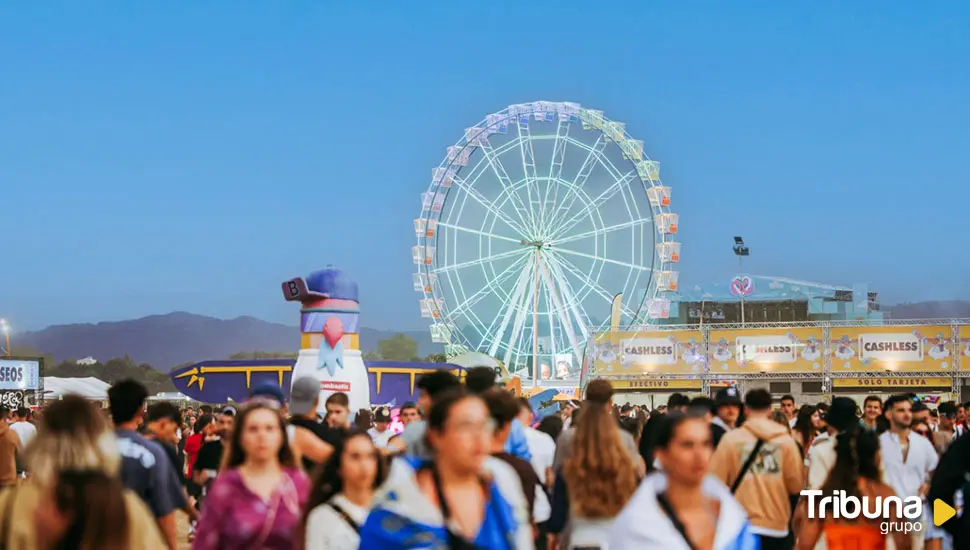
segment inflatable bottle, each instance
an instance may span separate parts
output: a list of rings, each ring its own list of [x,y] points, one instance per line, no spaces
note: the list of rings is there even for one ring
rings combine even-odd
[[[370,390],[368,376],[359,345],[359,301],[357,284],[339,269],[329,267],[312,273],[305,278],[295,278],[283,283],[282,288],[286,301],[299,301],[301,305],[301,348],[292,375],[292,380],[309,375],[319,378],[321,387],[318,411],[321,416],[325,414],[325,403],[328,396],[341,391],[349,396],[351,415],[362,409],[370,407]]]

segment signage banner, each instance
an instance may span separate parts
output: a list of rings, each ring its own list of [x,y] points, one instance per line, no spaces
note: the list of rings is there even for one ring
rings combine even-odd
[[[821,372],[823,365],[823,340],[821,328],[794,328],[790,329],[767,329],[711,330],[709,334],[710,350],[710,372],[714,374],[756,372]]]
[[[702,380],[689,380],[649,379],[637,379],[635,380],[609,380],[615,390],[693,390],[701,391],[702,387]]]
[[[960,362],[961,370],[970,371],[970,325],[965,325],[960,327],[959,338],[959,342],[957,347],[957,351],[960,356]]]
[[[943,325],[899,326],[830,328],[831,340],[829,350],[832,356],[832,372],[853,371],[947,371],[953,367],[951,327]]]
[[[706,360],[701,331],[674,331],[603,332],[595,335],[592,348],[593,366],[593,375],[658,374],[697,374],[704,371]]]
[[[39,362],[28,360],[0,360],[0,390],[35,390],[39,388]]]
[[[917,387],[928,388],[951,388],[951,379],[947,378],[902,378],[892,377],[890,378],[832,378],[833,388],[885,388],[889,389]]]

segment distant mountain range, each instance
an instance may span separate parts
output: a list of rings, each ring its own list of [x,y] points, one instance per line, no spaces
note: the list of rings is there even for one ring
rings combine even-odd
[[[52,355],[56,361],[90,356],[102,361],[127,355],[139,363],[147,363],[163,371],[184,363],[206,360],[225,359],[236,353],[257,351],[272,352],[294,352],[300,349],[300,332],[298,327],[269,322],[246,316],[228,320],[182,312],[155,315],[133,320],[87,324],[56,325],[45,329],[16,335],[13,348],[25,348]],[[360,328],[361,349],[366,352],[374,350],[380,340],[393,336],[395,332]],[[443,352],[442,345],[432,343],[429,331],[403,333],[417,341],[419,356]]]
[[[128,355],[136,362],[150,364],[162,371],[177,365],[203,360],[224,359],[236,353],[257,351],[272,352],[293,352],[299,349],[300,335],[298,327],[264,321],[251,317],[241,317],[227,320],[181,312],[124,321],[50,326],[43,330],[16,335],[14,348],[27,348],[54,356],[55,360],[90,357],[102,360]],[[887,318],[900,319],[970,318],[970,301],[945,301],[909,303],[883,308]],[[360,328],[361,349],[366,352],[374,350],[380,340],[393,336],[396,332]],[[429,331],[402,332],[417,341],[420,356],[443,352],[442,346],[431,342]]]

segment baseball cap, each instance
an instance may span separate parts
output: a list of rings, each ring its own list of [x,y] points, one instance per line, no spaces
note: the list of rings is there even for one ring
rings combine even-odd
[[[391,414],[389,408],[385,407],[378,407],[374,412],[374,422],[391,422]]]
[[[305,415],[314,410],[318,400],[320,392],[320,381],[316,378],[312,376],[303,376],[295,380],[292,385],[290,393],[290,397],[289,410],[292,415],[299,416]]]
[[[834,397],[828,410],[825,414],[825,420],[828,425],[839,431],[844,431],[857,424],[858,420],[856,413],[856,404],[851,398],[845,397]]]
[[[719,407],[723,405],[727,405],[742,406],[742,400],[737,388],[732,386],[720,390],[716,393],[715,400],[715,407]]]
[[[261,382],[253,387],[249,396],[251,398],[265,398],[274,400],[278,402],[281,407],[285,403],[285,397],[280,386],[271,382]]]

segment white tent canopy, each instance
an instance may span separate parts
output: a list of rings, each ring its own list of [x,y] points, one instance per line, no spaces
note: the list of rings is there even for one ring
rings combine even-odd
[[[111,385],[101,380],[93,377],[75,378],[43,377],[44,393],[44,399],[49,400],[58,399],[64,395],[75,394],[91,400],[107,400],[107,391]]]

